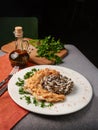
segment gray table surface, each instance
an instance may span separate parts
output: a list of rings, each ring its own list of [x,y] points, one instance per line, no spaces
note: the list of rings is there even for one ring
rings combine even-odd
[[[60,64],[60,66],[66,67],[74,70],[80,73],[88,79],[88,80],[91,84],[93,88],[93,93],[94,91],[93,97],[89,104],[85,107],[82,109],[78,111],[67,115],[55,116],[50,116],[38,114],[31,112],[27,115],[13,127],[13,130],[50,130],[98,130],[98,70],[83,54],[77,47],[71,44],[67,44],[69,45],[64,46],[68,49],[69,53],[63,60],[64,60],[64,63]],[[4,55],[2,54],[4,53],[0,52],[1,55]]]

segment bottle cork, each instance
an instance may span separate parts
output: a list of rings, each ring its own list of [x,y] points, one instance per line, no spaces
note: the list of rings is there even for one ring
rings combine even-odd
[[[14,31],[15,37],[18,37],[23,36],[23,28],[20,26],[16,26]]]

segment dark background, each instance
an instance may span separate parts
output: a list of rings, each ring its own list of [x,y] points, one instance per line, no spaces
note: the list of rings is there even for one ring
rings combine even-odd
[[[55,1],[47,0],[30,0],[25,1],[19,0],[11,0],[5,1],[0,1],[0,16],[2,17],[11,16],[15,17],[22,16],[20,17],[30,16],[28,17],[34,16],[38,17],[39,23],[39,38],[43,38],[46,36],[50,35],[55,37],[55,39],[59,39],[65,44],[73,44],[94,64],[95,64],[96,67],[98,67],[97,47],[98,41],[98,13],[97,0],[62,0]]]

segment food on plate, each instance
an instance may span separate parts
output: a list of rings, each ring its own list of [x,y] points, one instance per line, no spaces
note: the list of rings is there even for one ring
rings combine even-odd
[[[41,85],[42,85],[44,89],[48,90],[49,92],[53,92],[54,93],[67,95],[68,94],[72,91],[73,85],[73,83],[70,78],[67,77],[60,74],[56,75],[52,74],[44,77],[43,78],[41,81]]]
[[[72,90],[74,84],[72,80],[69,78],[60,74],[60,72],[54,69],[44,68],[46,69],[41,69],[35,72],[34,75],[33,75],[29,78],[25,80],[25,83],[23,89],[24,87],[24,90],[30,93],[38,100],[44,100],[48,102],[55,102],[64,101],[66,97],[66,95],[70,93]]]

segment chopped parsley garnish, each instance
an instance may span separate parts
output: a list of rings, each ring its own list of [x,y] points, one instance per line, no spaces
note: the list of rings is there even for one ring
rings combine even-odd
[[[53,105],[53,103],[49,103],[44,101],[38,101],[35,97],[31,98],[30,96],[23,95],[25,96],[19,98],[22,99],[20,100],[25,99],[27,103],[28,104],[32,103],[36,106],[39,106],[43,108],[48,107],[54,106]]]
[[[37,69],[33,68],[32,70],[28,72],[24,75],[24,79],[26,79],[34,75],[35,72],[38,71]]]
[[[24,80],[18,77],[18,81],[16,83],[17,86],[23,86],[24,84]]]
[[[33,98],[33,104],[34,102],[35,106],[39,106],[43,108],[48,107],[50,107],[54,104],[52,103],[48,103],[44,101],[39,101],[35,98]]]
[[[25,99],[28,105],[29,104],[31,103],[31,99],[30,96],[25,96]]]
[[[35,106],[38,106],[38,102],[35,97],[34,99],[33,97],[33,104],[34,102]]]
[[[29,94],[29,92],[24,91],[23,87],[20,87],[19,90],[19,94],[22,94],[20,95],[25,94]]]
[[[31,100],[30,96],[23,95],[25,96],[19,98],[22,99],[20,100],[25,99],[28,105],[29,104],[31,103]]]
[[[39,106],[43,108],[46,107],[50,107],[54,104],[52,103],[48,103],[44,101],[38,101],[34,96],[32,99],[30,95],[29,97],[30,93],[25,91],[24,90],[23,88],[24,84],[24,80],[32,76],[32,74],[33,76],[35,72],[39,70],[39,69],[34,68],[32,69],[30,70],[32,71],[29,71],[26,73],[25,74],[22,80],[19,76],[18,79],[18,81],[16,83],[17,86],[19,86],[19,94],[24,96],[19,98],[22,99],[20,100],[25,99],[27,103],[28,104],[32,103],[36,106]],[[28,94],[28,95],[27,96],[27,94]],[[33,101],[32,102],[32,100],[33,100]]]

